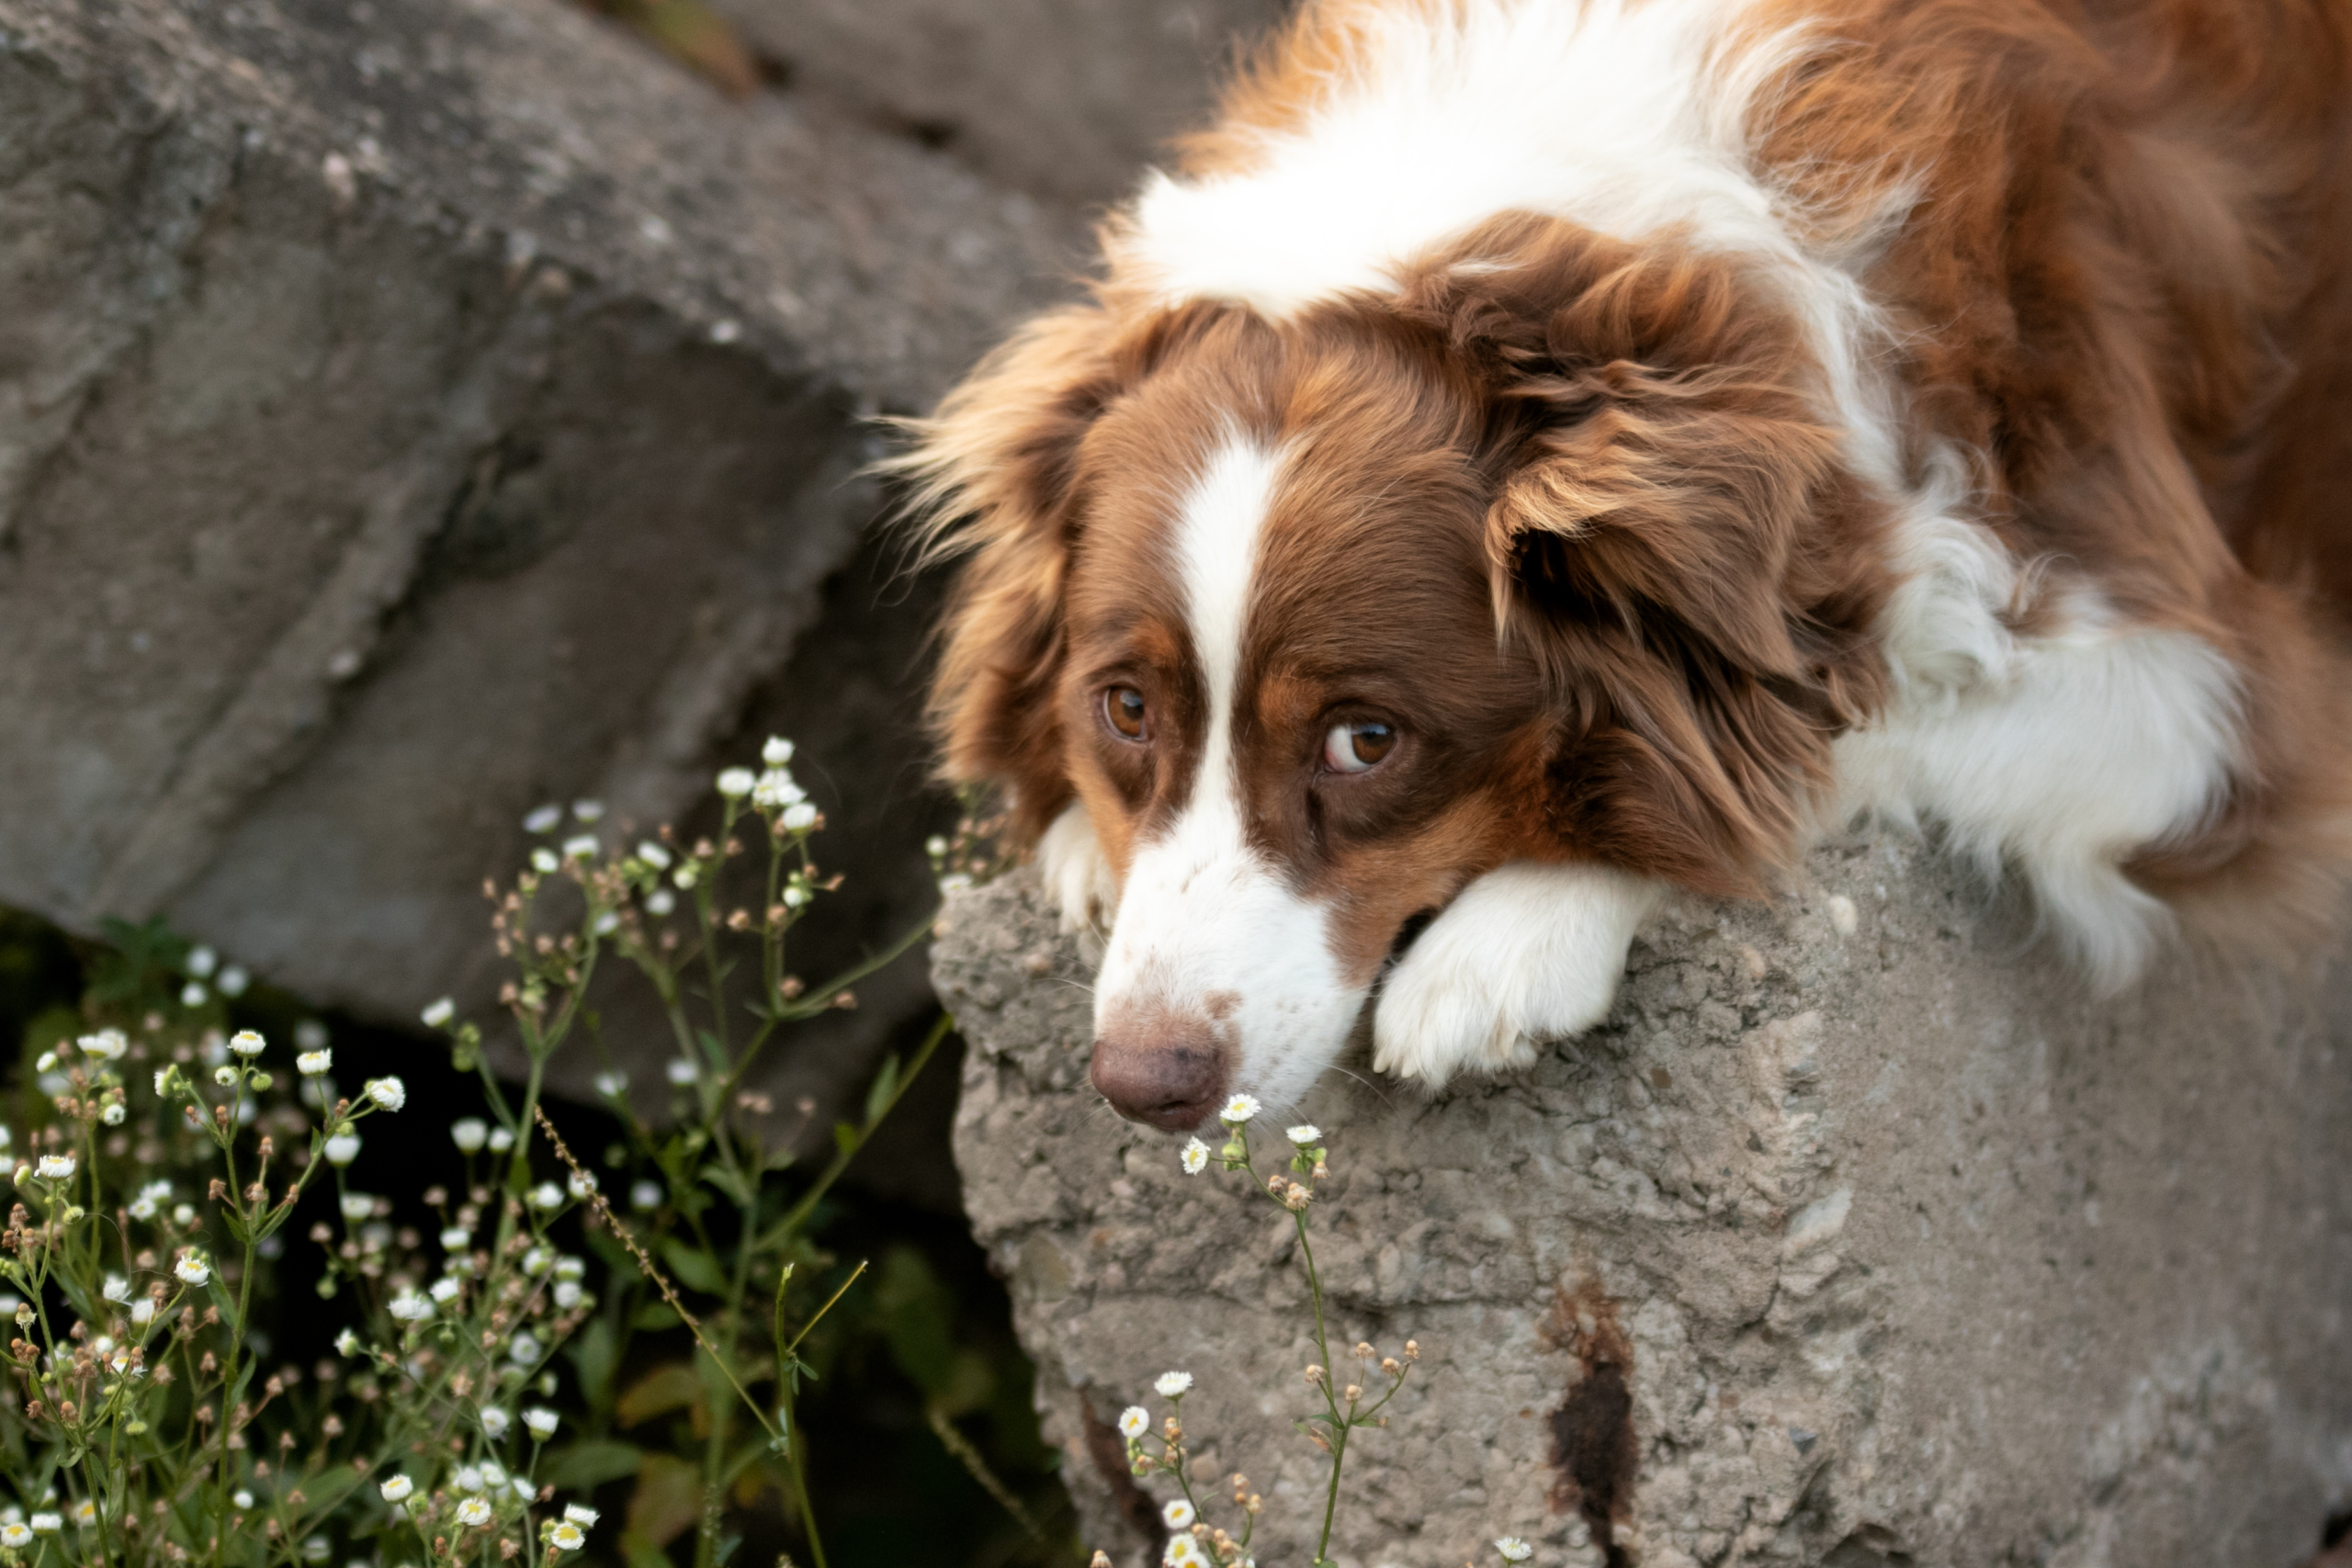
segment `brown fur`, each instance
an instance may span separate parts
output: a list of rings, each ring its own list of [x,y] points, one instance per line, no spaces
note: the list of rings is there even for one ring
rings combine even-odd
[[[1175,497],[1230,422],[1296,454],[1266,534],[1236,733],[1258,832],[1308,887],[1340,899],[1348,966],[1374,965],[1402,922],[1507,857],[1604,859],[1712,893],[1747,893],[1790,855],[1827,778],[1830,739],[1884,701],[1887,674],[1871,632],[1893,582],[1880,504],[1840,465],[1804,341],[1770,287],[1668,236],[1636,247],[1555,220],[1505,214],[1385,295],[1320,306],[1279,325],[1213,302],[1163,310],[1130,270],[1115,218],[1096,301],[1033,322],[947,400],[907,463],[942,534],[972,556],[948,628],[932,706],[952,777],[1009,781],[1023,837],[1082,798],[1114,864],[1184,801],[1204,716],[1165,538]],[[1790,0],[1758,14],[1759,28],[1809,15],[1834,39],[1776,88],[1758,153],[1825,232],[1858,236],[1905,179],[1920,196],[1864,278],[1890,313],[1919,453],[1939,437],[1975,456],[1984,523],[2020,558],[2096,584],[2128,621],[2197,633],[2245,674],[2245,754],[2227,798],[2192,835],[2143,849],[2131,868],[2144,886],[2252,937],[2322,919],[2352,848],[2352,729],[2341,626],[2352,579],[2352,6],[2340,0]],[[1186,143],[1191,173],[1248,168],[1265,133],[1295,124],[1352,57],[1368,8],[1447,0],[1333,0],[1309,8],[1235,85],[1218,126]],[[1331,715],[1408,704],[1419,727],[1378,774],[1299,784]],[[1159,741],[1123,747],[1098,719],[1110,680],[1145,690]]]

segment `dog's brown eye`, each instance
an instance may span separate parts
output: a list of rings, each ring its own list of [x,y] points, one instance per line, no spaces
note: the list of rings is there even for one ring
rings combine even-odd
[[[1131,739],[1143,739],[1146,732],[1146,705],[1142,694],[1133,687],[1116,686],[1106,691],[1103,701],[1104,714],[1111,727],[1120,735]]]
[[[1377,721],[1355,721],[1336,725],[1326,734],[1325,762],[1332,771],[1346,773],[1363,773],[1378,763],[1393,750],[1397,738],[1395,727]]]

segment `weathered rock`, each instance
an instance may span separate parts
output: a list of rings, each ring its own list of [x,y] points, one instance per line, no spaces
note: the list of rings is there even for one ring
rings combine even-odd
[[[1066,200],[1103,202],[1124,195],[1161,142],[1202,118],[1216,76],[1255,35],[1291,8],[1287,0],[711,0],[753,48],[786,73],[794,88],[822,96],[872,122],[901,128],[972,163],[1000,182]]]
[[[479,881],[520,863],[520,815],[539,800],[603,796],[610,832],[678,814],[772,712],[800,722],[808,783],[873,865],[829,921],[838,956],[914,917],[929,897],[918,846],[934,818],[904,686],[925,626],[855,558],[877,497],[854,476],[874,451],[870,412],[924,407],[1011,318],[1065,289],[1080,226],[1067,212],[988,186],[953,159],[782,96],[734,107],[646,47],[570,6],[484,0],[0,1],[0,898],[73,926],[156,913],[315,1001],[401,1019],[445,989],[478,1001],[490,982]],[[840,1025],[883,1032],[924,993],[917,963]]]
[[[1333,1340],[1427,1348],[1384,1430],[1361,1433],[1351,1453],[1333,1556],[1352,1568],[1493,1561],[1491,1537],[1522,1535],[1544,1564],[2047,1564],[2064,1568],[2290,1568],[2352,1495],[2352,976],[2338,963],[2290,977],[2170,972],[2114,1003],[2086,1001],[2066,975],[1988,923],[1948,867],[1900,841],[1860,841],[1817,853],[1807,886],[1770,906],[1687,908],[1635,946],[1622,1000],[1606,1024],[1520,1073],[1427,1096],[1349,1063],[1300,1106],[1261,1118],[1261,1150],[1300,1116],[1331,1134],[1312,1244],[1336,1314]],[[1306,1298],[1284,1217],[1224,1174],[1180,1175],[1174,1140],[1117,1122],[1086,1089],[1089,969],[1044,917],[1026,873],[956,898],[934,955],[935,976],[971,1044],[956,1136],[973,1225],[1007,1277],[1090,1540],[1140,1562],[1148,1511],[1106,1424],[1131,1402],[1165,1413],[1149,1384],[1168,1367],[1199,1379],[1183,1406],[1204,1498],[1238,1468],[1268,1500],[1253,1553],[1261,1562],[1306,1562],[1320,1517],[1321,1458],[1289,1425],[1309,1410]]]

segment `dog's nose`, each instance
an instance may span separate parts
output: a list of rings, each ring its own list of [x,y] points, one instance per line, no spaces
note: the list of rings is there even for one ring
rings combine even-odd
[[[1226,1055],[1206,1023],[1161,1019],[1149,1027],[1114,1029],[1098,1036],[1093,1048],[1090,1075],[1093,1086],[1121,1116],[1172,1132],[1196,1127],[1207,1119],[1223,1100],[1227,1077]]]

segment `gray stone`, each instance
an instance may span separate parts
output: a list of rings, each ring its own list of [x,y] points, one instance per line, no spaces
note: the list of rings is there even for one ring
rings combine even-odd
[[[444,990],[479,1004],[491,984],[480,880],[520,864],[523,813],[540,800],[602,796],[616,833],[685,811],[719,763],[755,749],[763,718],[805,724],[803,773],[866,863],[829,924],[839,958],[921,914],[930,897],[916,845],[936,818],[906,696],[924,619],[859,550],[878,497],[856,474],[875,451],[871,412],[925,407],[1011,319],[1066,291],[1080,227],[1066,210],[989,186],[952,158],[787,96],[732,105],[634,39],[571,6],[483,0],[0,0],[0,898],[72,926],[157,914],[312,1000],[401,1020]],[[914,962],[833,1027],[875,1039],[925,999]]]
[[[2338,962],[2291,976],[2227,975],[2181,964],[2120,1000],[2100,1003],[1982,909],[1948,866],[1900,840],[1858,840],[1817,852],[1804,887],[1769,905],[1682,908],[1634,947],[1622,999],[1607,1023],[1519,1073],[1430,1095],[1371,1075],[1359,1053],[1296,1108],[1271,1108],[1257,1126],[1261,1151],[1301,1117],[1327,1130],[1331,1161],[1311,1238],[1340,1341],[1426,1348],[1385,1429],[1356,1435],[1332,1554],[1344,1568],[1494,1562],[1492,1537],[1526,1537],[1539,1564],[2050,1565],[2053,1568],[2288,1568],[2312,1551],[2327,1514],[2352,1500],[2352,975]],[[1086,1088],[1090,967],[1052,928],[1024,872],[952,900],[933,972],[970,1044],[956,1141],[974,1229],[1007,1278],[1089,1541],[1139,1563],[1150,1503],[1124,1473],[1112,1420],[1171,1367],[1198,1378],[1183,1409],[1212,1524],[1234,1525],[1218,1476],[1238,1468],[1266,1498],[1257,1561],[1305,1563],[1320,1517],[1321,1458],[1289,1425],[1309,1410],[1306,1297],[1285,1217],[1227,1174],[1181,1175],[1174,1139],[1118,1122]]]
[[[1290,0],[712,0],[712,6],[797,90],[820,96],[873,122],[904,129],[961,157],[1001,183],[1070,201],[1105,202],[1125,194],[1141,168],[1159,155],[1162,142],[1203,118],[1216,77],[1256,35],[1290,10]]]

